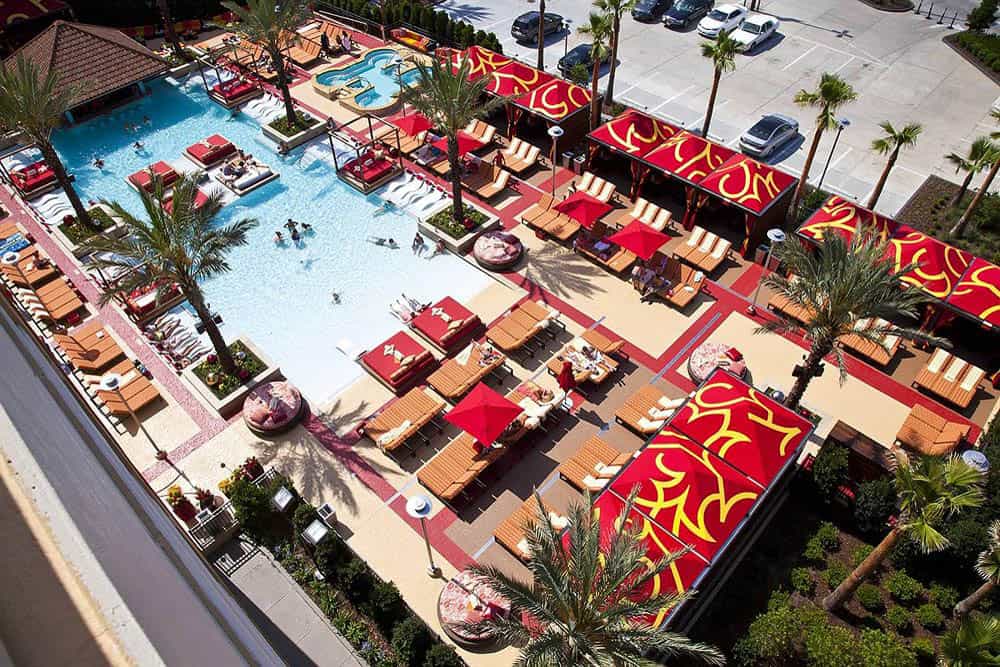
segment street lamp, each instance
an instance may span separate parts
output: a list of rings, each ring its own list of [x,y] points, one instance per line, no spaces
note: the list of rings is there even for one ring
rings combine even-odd
[[[156,459],[162,461],[167,459],[167,452],[159,448],[158,446],[123,396],[121,391],[122,377],[116,373],[107,373],[100,379],[99,388],[104,391],[108,391],[114,393],[125,407],[135,422],[138,430],[141,430],[146,437],[153,446],[156,452]]]
[[[559,125],[554,125],[549,128],[547,132],[553,142],[552,153],[552,166],[551,189],[552,197],[555,193],[556,169],[556,164],[558,153],[558,139],[564,134],[564,130]]]
[[[849,119],[843,118],[837,120],[837,131],[827,159],[816,189],[820,190],[834,153],[843,130],[849,127],[851,123]],[[805,178],[809,178],[807,174]]]
[[[441,571],[434,563],[432,551],[427,533],[426,524],[426,519],[430,514],[432,510],[432,504],[430,499],[424,495],[418,494],[409,498],[406,503],[406,512],[411,518],[419,519],[427,552],[429,563],[427,570],[429,576],[433,577],[437,577],[441,576]]]
[[[764,264],[765,271],[769,267],[771,258],[775,248],[779,244],[784,242],[786,238],[785,232],[778,228],[772,228],[767,231],[766,235],[770,242]],[[763,272],[755,290],[752,302],[747,309],[748,314],[753,315],[756,313],[756,306],[763,279]]]

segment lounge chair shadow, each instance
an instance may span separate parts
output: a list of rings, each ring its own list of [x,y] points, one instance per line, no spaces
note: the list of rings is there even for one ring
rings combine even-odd
[[[602,290],[595,286],[593,278],[600,275],[602,271],[584,258],[552,242],[529,254],[524,273],[525,278],[533,284],[529,290],[534,299],[542,293],[536,286],[541,286],[557,296],[592,296]]]

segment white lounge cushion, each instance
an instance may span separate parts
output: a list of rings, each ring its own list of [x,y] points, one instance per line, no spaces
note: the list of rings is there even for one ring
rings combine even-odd
[[[944,349],[938,348],[928,364],[927,370],[931,373],[935,373],[939,372],[946,360],[951,357],[951,354]]]
[[[968,364],[966,361],[955,357],[945,373],[944,379],[949,382],[953,382],[957,380],[959,376]]]
[[[963,381],[959,387],[964,391],[970,391],[976,387],[985,375],[983,370],[976,367],[970,367],[969,371],[963,379]]]
[[[638,421],[638,425],[641,431],[645,433],[651,433],[657,431],[664,425],[665,421],[662,419],[653,421],[648,419],[645,417],[641,417]]]

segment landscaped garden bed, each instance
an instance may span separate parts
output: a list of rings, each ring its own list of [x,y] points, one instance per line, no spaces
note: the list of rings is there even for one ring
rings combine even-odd
[[[103,205],[99,205],[89,208],[88,212],[94,225],[81,224],[74,216],[66,216],[56,229],[56,236],[67,248],[71,253],[78,257],[85,255],[83,245],[96,234],[116,234],[120,229],[116,221],[112,216],[112,212]]]
[[[223,370],[216,354],[210,353],[202,361],[185,369],[181,374],[214,409],[224,416],[229,416],[239,410],[248,392],[254,387],[262,382],[273,379],[279,376],[281,370],[246,338],[238,338],[229,345],[238,369],[236,374],[228,374]]]
[[[296,113],[299,124],[289,123],[287,117],[283,114],[262,127],[263,134],[279,144],[279,152],[284,153],[321,134],[325,131],[326,126],[325,122],[297,109]]]
[[[470,202],[464,202],[463,209],[465,214],[463,222],[456,221],[452,214],[452,209],[450,205],[421,221],[420,225],[427,234],[435,238],[442,238],[446,245],[457,252],[464,253],[472,246],[478,236],[483,233],[499,226],[499,219],[475,207]]]
[[[1000,35],[989,34],[972,30],[968,30],[956,34],[945,36],[945,42],[951,46],[979,69],[992,78],[995,83],[1000,83]]]

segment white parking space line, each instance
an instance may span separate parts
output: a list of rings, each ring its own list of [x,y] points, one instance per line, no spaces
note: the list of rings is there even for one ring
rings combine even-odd
[[[847,56],[857,55],[850,52],[841,50],[820,42],[808,38],[798,34],[795,34],[794,38],[823,48],[836,53]],[[886,66],[884,63],[862,49],[854,47],[852,43],[849,47],[858,53],[864,54],[855,56],[875,65]]]
[[[662,106],[667,103],[673,101],[678,98],[686,94],[696,87],[696,85],[692,84],[680,92],[664,100],[662,104],[657,107]]]
[[[852,62],[856,59],[856,56],[850,56],[848,60],[838,67],[832,71],[833,74],[837,74],[846,67]]]
[[[847,147],[845,151],[842,153],[830,163],[829,168],[835,170],[838,164],[848,155],[853,151],[853,147]]]
[[[820,45],[816,44],[809,49],[798,57],[784,66],[781,71],[786,71],[815,50]]]
[[[481,29],[485,31],[490,31],[494,27],[501,24],[511,21],[519,15],[511,15],[480,27],[477,26],[477,29]]]

